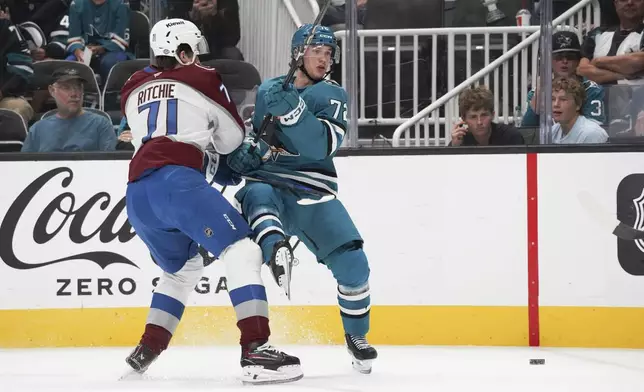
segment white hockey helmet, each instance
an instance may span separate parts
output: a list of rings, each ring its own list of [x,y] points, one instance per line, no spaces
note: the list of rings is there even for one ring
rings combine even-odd
[[[169,56],[173,57],[183,64],[178,56],[177,49],[179,45],[184,44],[189,45],[195,55],[205,54],[209,53],[207,42],[198,27],[193,23],[187,20],[175,18],[176,19],[165,19],[158,22],[154,25],[150,32],[150,47],[155,57],[158,56]]]

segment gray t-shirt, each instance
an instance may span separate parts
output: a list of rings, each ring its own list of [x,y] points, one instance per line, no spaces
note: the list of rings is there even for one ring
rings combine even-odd
[[[571,144],[594,143],[605,143],[608,138],[606,131],[599,125],[595,122],[581,115],[579,115],[572,128],[565,136],[559,123],[554,124],[551,129],[552,135],[552,142],[555,144]]]
[[[116,149],[117,139],[113,126],[105,117],[89,112],[85,112],[79,116],[69,119],[64,119],[53,115],[37,122],[31,126],[22,148],[21,152],[51,152],[74,151],[112,151]]]

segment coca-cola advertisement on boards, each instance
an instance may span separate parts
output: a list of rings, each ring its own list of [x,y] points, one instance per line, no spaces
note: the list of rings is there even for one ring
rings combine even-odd
[[[154,263],[147,249],[127,220],[125,200],[127,161],[82,161],[52,162],[1,162],[3,177],[3,190],[0,194],[0,287],[0,309],[92,307],[148,306],[153,288],[162,272]],[[228,305],[225,271],[218,261],[207,268],[192,297],[193,303],[207,305]]]

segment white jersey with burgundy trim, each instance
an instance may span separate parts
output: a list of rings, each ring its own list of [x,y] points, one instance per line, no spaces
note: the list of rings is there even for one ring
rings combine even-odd
[[[137,177],[147,170],[171,164],[196,167],[202,158],[203,152],[210,143],[219,154],[228,154],[240,145],[245,135],[243,123],[216,70],[198,65],[192,65],[162,72],[150,66],[134,74],[126,83],[122,91],[122,109],[132,132],[135,154],[131,168],[131,177]]]

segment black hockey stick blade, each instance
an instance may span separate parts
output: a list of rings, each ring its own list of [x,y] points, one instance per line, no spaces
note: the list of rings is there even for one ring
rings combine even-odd
[[[306,41],[303,49],[297,54],[295,59],[291,62],[289,70],[283,84],[283,88],[285,88],[292,83],[299,65],[301,57],[304,55],[304,49],[309,45],[315,35],[310,33]],[[252,151],[255,149],[270,123],[274,121],[273,116],[267,114],[264,118],[255,136],[254,140],[255,146],[251,147]],[[328,9],[331,4],[332,0],[327,0],[322,7],[313,23],[313,33],[319,26]],[[270,135],[267,134],[268,140],[270,140]]]
[[[614,230],[613,234],[619,238],[625,240],[633,240],[644,239],[644,231],[636,229],[625,224],[620,222]]]

